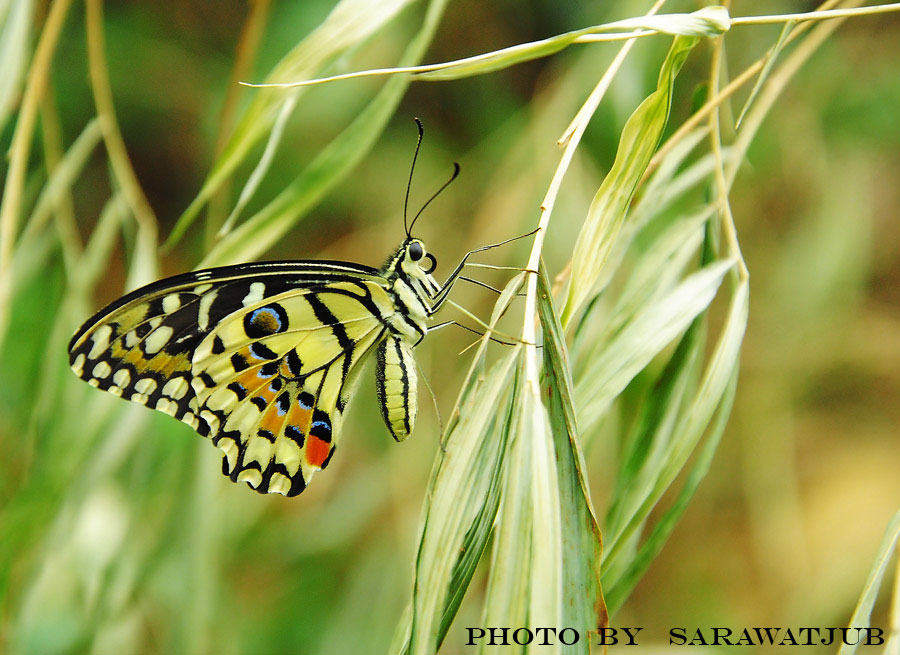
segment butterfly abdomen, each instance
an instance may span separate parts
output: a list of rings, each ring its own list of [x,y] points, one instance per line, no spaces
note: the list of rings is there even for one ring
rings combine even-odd
[[[376,386],[380,408],[384,420],[393,437],[398,441],[404,440],[413,430],[417,409],[416,388],[417,378],[411,346],[402,339],[389,337],[379,345],[377,351]]]

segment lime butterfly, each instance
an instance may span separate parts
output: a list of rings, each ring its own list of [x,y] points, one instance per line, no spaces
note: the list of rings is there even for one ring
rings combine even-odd
[[[296,496],[306,488],[316,471],[326,468],[334,453],[343,414],[365,362],[375,353],[377,396],[384,421],[397,442],[409,436],[415,425],[417,376],[412,351],[427,333],[432,316],[442,307],[470,255],[493,245],[469,252],[441,286],[432,275],[437,263],[422,241],[411,236],[411,229],[424,208],[457,176],[460,167],[454,163],[454,175],[427,201],[408,227],[404,204],[405,239],[381,269],[339,261],[292,261],[251,263],[191,272],[164,279],[127,294],[95,314],[76,332],[69,345],[69,362],[74,372],[94,387],[168,414],[187,424],[223,451],[222,472],[234,482],[245,482],[258,492]],[[420,131],[412,168],[422,139],[422,124],[416,119]]]

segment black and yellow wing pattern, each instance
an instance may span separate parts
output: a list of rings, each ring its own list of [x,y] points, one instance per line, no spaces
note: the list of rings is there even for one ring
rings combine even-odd
[[[410,434],[415,418],[415,374],[411,348],[424,336],[438,286],[426,268],[422,242],[408,238],[382,270],[341,262],[265,262],[197,271],[162,280],[124,296],[90,318],[71,339],[68,358],[74,373],[97,388],[163,412],[187,424],[223,451],[223,473],[235,482],[245,482],[259,492],[294,496],[303,491],[317,470],[326,468],[334,452],[342,416],[363,363],[378,350],[378,396],[389,430],[398,441]]]

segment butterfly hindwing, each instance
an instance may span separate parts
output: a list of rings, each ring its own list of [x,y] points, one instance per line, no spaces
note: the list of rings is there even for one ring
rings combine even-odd
[[[196,350],[194,361],[194,387],[201,415],[213,428],[213,442],[225,452],[223,470],[233,481],[245,481],[258,490],[299,493],[315,472],[327,465],[333,452],[346,397],[362,363],[385,334],[385,326],[373,311],[382,311],[370,305],[380,289],[363,289],[358,283],[340,282],[266,298],[226,317]]]
[[[316,470],[326,467],[332,455],[346,398],[363,362],[386,335],[385,319],[393,310],[393,304],[375,270],[347,264],[299,263],[285,264],[255,264],[177,276],[136,291],[98,313],[73,337],[69,350],[72,369],[92,385],[174,416],[213,441],[224,453],[223,472],[234,481],[244,481],[258,491],[295,495],[303,490]]]

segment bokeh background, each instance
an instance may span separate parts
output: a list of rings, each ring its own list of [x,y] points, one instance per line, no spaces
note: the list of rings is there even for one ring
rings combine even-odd
[[[364,378],[346,422],[339,457],[299,499],[262,498],[219,477],[219,453],[172,420],[95,392],[64,370],[65,333],[123,291],[132,257],[129,227],[124,224],[84,305],[63,309],[68,286],[63,255],[50,239],[14,287],[12,320],[0,363],[0,651],[44,653],[333,653],[385,651],[408,597],[421,506],[438,439],[438,422],[424,393],[419,433],[399,447],[391,441],[379,418],[370,371]],[[751,279],[751,310],[734,410],[711,470],[668,544],[611,624],[643,627],[642,644],[665,643],[670,626],[844,626],[857,600],[888,521],[900,504],[900,125],[899,15],[848,20],[795,76],[756,137],[732,194],[733,209]],[[413,83],[384,134],[358,166],[266,254],[266,258],[339,258],[378,266],[402,237],[402,206],[418,115],[427,126],[410,204],[417,208],[460,162],[463,172],[416,226],[446,271],[466,250],[532,229],[559,153],[555,143],[618,49],[612,45],[578,45],[549,58],[463,81]],[[243,80],[261,80],[335,5],[331,1],[217,3],[110,1],[104,7],[107,63],[120,127],[134,168],[165,237],[203,183],[230,115],[238,115],[256,91],[232,88],[235,53],[250,14],[261,22],[257,46]],[[645,12],[650,4],[633,0],[581,3],[458,0],[450,4],[424,61],[449,60]],[[561,194],[544,253],[551,275],[564,267],[593,194],[613,159],[622,123],[652,87],[670,39],[658,36],[638,43],[592,121]],[[315,87],[304,95],[247,214],[279,192],[359,111],[383,81],[371,78]],[[96,113],[87,74],[84,7],[76,2],[68,14],[54,59],[44,122],[59,129],[59,146],[64,152]],[[447,329],[426,340],[417,353],[446,416],[465,371],[469,334]],[[394,64],[422,17],[421,3],[413,3],[382,30],[330,66],[333,73]],[[72,188],[70,211],[81,240],[88,240],[112,191],[107,158],[101,147],[92,154]],[[740,72],[776,42],[780,26],[739,27],[727,35],[728,68]],[[707,75],[708,45],[700,45],[676,83],[669,133],[687,117]],[[617,466],[618,444],[595,438],[587,455],[594,505],[603,516]],[[196,267],[205,249],[201,225],[161,258],[161,273],[172,274]],[[54,145],[37,138],[26,185],[25,206],[36,202]],[[734,2],[732,14],[811,11],[813,2]],[[455,626],[479,626],[483,579],[477,575]],[[461,288],[456,300],[482,317],[491,310],[491,293]],[[481,259],[494,264],[522,265],[526,246],[512,246]],[[252,156],[220,201],[227,211],[256,162]],[[36,2],[28,31],[32,47],[48,12],[48,2]],[[455,627],[442,652],[464,652],[462,627]],[[2,149],[10,147],[16,115],[3,124]],[[694,11],[700,3],[671,1],[664,11]],[[885,625],[887,601],[878,604],[873,625]],[[99,426],[95,436],[80,436],[82,421]],[[483,279],[502,285],[504,273],[489,272]]]

